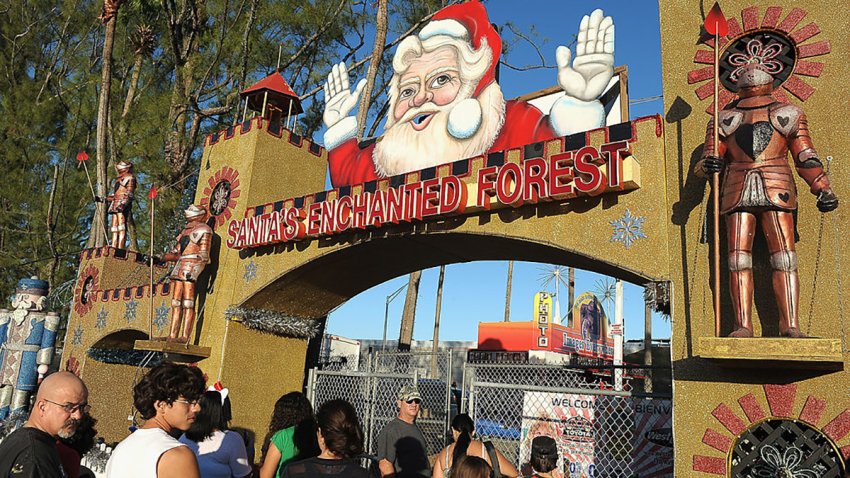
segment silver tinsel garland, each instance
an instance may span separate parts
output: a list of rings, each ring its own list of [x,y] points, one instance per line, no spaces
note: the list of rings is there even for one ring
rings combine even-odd
[[[7,436],[25,424],[29,416],[29,410],[24,411],[20,410],[13,413],[5,420],[0,420],[0,443]]]
[[[303,319],[291,316],[274,311],[262,309],[254,309],[235,306],[231,306],[224,313],[226,319],[243,323],[247,328],[283,337],[300,338],[306,339],[315,337],[319,332],[321,327],[320,321],[313,319]]]
[[[138,366],[147,360],[146,367],[153,367],[161,363],[163,359],[163,354],[159,352],[152,352],[122,349],[90,348],[87,352],[88,356],[97,361],[110,364],[118,364]],[[153,354],[153,358],[147,356]]]

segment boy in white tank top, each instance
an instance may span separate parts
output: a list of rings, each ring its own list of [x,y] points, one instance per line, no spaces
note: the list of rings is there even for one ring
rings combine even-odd
[[[134,388],[134,405],[146,422],[117,446],[107,464],[106,473],[107,478],[200,478],[197,462],[194,453],[172,436],[188,429],[191,425],[198,410],[197,400],[205,390],[204,378],[200,370],[196,367],[165,362],[152,369]]]

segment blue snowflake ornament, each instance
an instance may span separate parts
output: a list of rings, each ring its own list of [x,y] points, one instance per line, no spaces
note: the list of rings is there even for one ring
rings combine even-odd
[[[157,329],[157,333],[159,333],[161,329],[167,325],[169,320],[169,309],[163,301],[160,306],[155,309],[155,313],[154,324]]]
[[[107,323],[108,313],[103,306],[96,316],[96,323],[95,325],[97,329],[101,329],[105,328]]]
[[[258,267],[256,263],[252,259],[252,261],[245,265],[245,271],[243,275],[243,279],[247,282],[254,280],[257,276]]]
[[[633,215],[627,208],[622,218],[609,222],[613,229],[613,233],[609,242],[622,242],[628,250],[636,240],[648,237],[643,231],[643,225],[646,217]]]
[[[82,345],[83,329],[80,325],[77,325],[73,332],[73,336],[72,343],[74,345]]]
[[[125,304],[125,308],[124,319],[129,323],[136,319],[137,309],[138,302],[134,299],[132,299]]]

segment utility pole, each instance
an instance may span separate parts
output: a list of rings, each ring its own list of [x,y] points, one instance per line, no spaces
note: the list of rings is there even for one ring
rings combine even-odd
[[[414,326],[415,316],[415,312],[421,275],[421,271],[414,271],[409,276],[409,280],[402,316],[398,346],[398,351],[402,352],[406,352],[410,351]]]
[[[615,317],[614,334],[614,389],[617,391],[623,391],[623,371],[622,367],[623,363],[624,322],[623,317],[623,285],[621,280],[617,278],[615,289]]]
[[[568,315],[567,313],[568,318],[567,325],[572,328],[573,325],[573,309],[575,301],[575,267],[568,267]]]
[[[441,309],[442,293],[445,269],[445,265],[441,265],[439,273],[438,284],[436,299],[436,305],[432,345],[431,366],[431,378],[435,379],[439,378],[438,362],[437,358],[439,349],[439,333]]]
[[[644,363],[647,367],[644,388],[645,393],[652,393],[653,389],[653,372],[651,368],[652,364],[652,313],[653,305],[651,300],[645,300],[645,313],[644,336]],[[654,288],[654,284],[651,283],[649,286]],[[656,296],[653,292],[652,297]]]
[[[513,260],[508,261],[508,270],[506,292],[505,305],[505,309],[504,322],[510,322],[510,307],[512,288]]]

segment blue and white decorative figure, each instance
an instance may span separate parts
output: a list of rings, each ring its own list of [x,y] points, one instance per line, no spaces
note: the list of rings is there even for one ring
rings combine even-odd
[[[107,323],[108,313],[102,305],[101,310],[97,312],[95,326],[97,329],[101,329],[105,328]]]
[[[49,287],[49,283],[34,277],[29,279],[23,279],[18,282],[15,295],[11,303],[14,310],[0,309],[0,420],[4,420],[12,415],[25,414],[29,395],[47,372],[54,354],[54,345],[60,316],[54,312],[43,312]]]
[[[136,318],[138,302],[134,299],[132,299],[125,304],[125,311],[124,316],[125,320],[129,323],[133,322]]]
[[[247,264],[245,266],[245,271],[243,277],[246,282],[249,282],[257,278],[258,265],[252,260]]]
[[[169,316],[169,309],[163,301],[160,306],[155,309],[155,313],[154,324],[157,329],[157,333],[168,324]]]
[[[646,217],[633,215],[627,208],[624,214],[620,219],[608,222],[614,230],[609,242],[622,242],[628,250],[636,240],[648,237],[643,231],[643,225]]]

